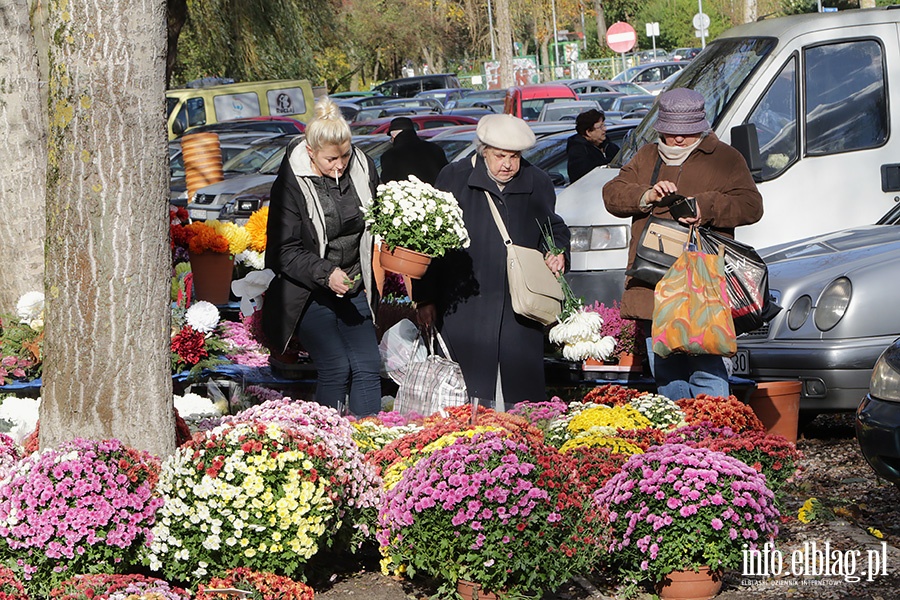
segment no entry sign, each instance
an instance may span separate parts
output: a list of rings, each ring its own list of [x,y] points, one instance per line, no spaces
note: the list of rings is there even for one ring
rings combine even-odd
[[[606,41],[609,48],[618,53],[624,53],[629,51],[635,46],[637,37],[634,28],[626,22],[616,22],[607,30]]]

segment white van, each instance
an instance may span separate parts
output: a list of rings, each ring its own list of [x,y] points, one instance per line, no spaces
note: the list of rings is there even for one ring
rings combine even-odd
[[[739,240],[759,248],[856,225],[873,224],[900,200],[900,111],[889,109],[900,105],[900,9],[884,8],[800,15],[761,21],[735,27],[711,42],[679,75],[671,86],[692,88],[705,95],[707,116],[717,136],[752,156],[758,147],[756,179],[764,201],[764,216],[759,223],[737,229]],[[597,168],[558,195],[557,210],[573,231],[571,283],[576,293],[593,300],[609,301],[621,297],[630,231],[630,220],[614,217],[605,210],[600,190],[642,145],[655,140],[655,105],[626,141],[610,168]]]

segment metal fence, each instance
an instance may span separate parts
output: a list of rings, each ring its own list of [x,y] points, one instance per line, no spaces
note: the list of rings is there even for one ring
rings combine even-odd
[[[537,70],[539,82],[548,82],[560,79],[583,79],[606,80],[611,79],[626,68],[639,64],[637,56],[633,54],[625,55],[624,62],[621,57],[585,60],[563,65],[538,65]],[[480,90],[487,89],[487,77],[483,74],[471,74],[458,76],[462,86]]]

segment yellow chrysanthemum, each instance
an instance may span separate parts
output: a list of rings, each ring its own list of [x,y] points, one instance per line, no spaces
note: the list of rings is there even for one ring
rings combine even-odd
[[[576,433],[582,431],[587,431],[595,427],[609,427],[625,429],[640,429],[651,426],[651,422],[638,411],[629,405],[610,407],[600,405],[583,411],[572,419],[568,426],[569,432]]]
[[[805,524],[810,522],[816,518],[816,511],[818,504],[818,500],[815,498],[809,498],[801,507],[798,512],[798,519],[800,522]]]
[[[262,252],[266,250],[267,238],[266,233],[269,208],[264,207],[252,213],[245,225],[245,229],[250,236],[250,248],[258,252]]]
[[[251,241],[251,236],[244,227],[239,226],[232,222],[225,222],[214,220],[212,221],[207,221],[207,224],[213,227],[217,233],[225,237],[229,245],[229,252],[234,255],[238,254],[247,249]]]
[[[613,453],[626,455],[643,454],[644,451],[637,445],[623,439],[612,436],[596,435],[583,435],[570,439],[561,446],[560,451],[565,452],[571,449],[579,447],[609,447]]]
[[[884,536],[882,532],[876,528],[872,527],[868,527],[867,529],[868,533],[877,538],[878,539],[883,539]]]

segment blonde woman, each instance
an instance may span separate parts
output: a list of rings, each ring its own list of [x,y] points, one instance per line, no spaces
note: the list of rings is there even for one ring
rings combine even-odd
[[[373,320],[378,300],[371,267],[373,240],[366,228],[361,207],[373,197],[379,177],[370,157],[351,145],[351,132],[339,109],[331,100],[325,98],[316,103],[316,117],[307,125],[305,140],[290,143],[271,193],[267,232],[266,266],[276,274],[266,293],[262,317],[263,329],[274,353],[284,353],[291,338],[294,334],[315,363],[318,375],[316,402],[339,409],[349,397],[349,411],[356,416],[375,414],[380,410],[380,361]]]

